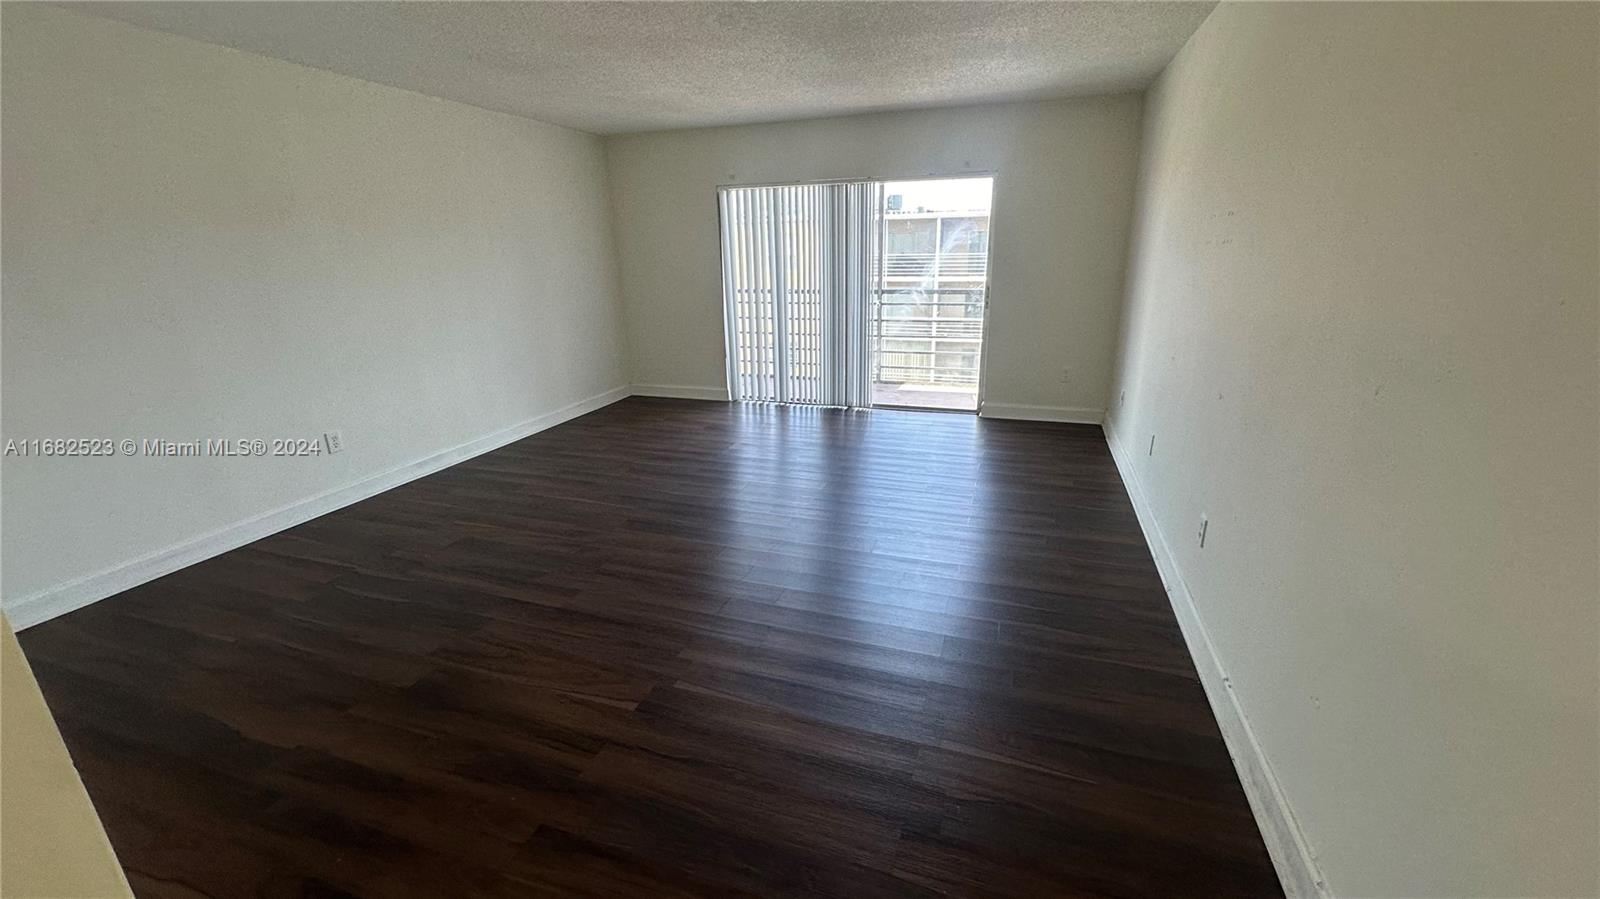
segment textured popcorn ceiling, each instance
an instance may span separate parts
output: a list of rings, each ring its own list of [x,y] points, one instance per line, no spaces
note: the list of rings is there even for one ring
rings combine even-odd
[[[786,120],[872,111],[1104,93],[1143,88],[1206,18],[1214,3],[946,3],[818,2],[697,3],[257,2],[69,3],[81,11],[466,103],[600,133]]]

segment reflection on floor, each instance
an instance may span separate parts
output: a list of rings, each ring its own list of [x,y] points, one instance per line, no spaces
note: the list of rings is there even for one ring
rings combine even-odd
[[[977,410],[977,392],[975,386],[902,383],[874,383],[873,388],[873,405],[898,406],[973,412]]]

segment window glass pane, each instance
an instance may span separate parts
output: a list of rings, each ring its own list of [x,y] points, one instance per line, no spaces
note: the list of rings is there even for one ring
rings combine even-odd
[[[988,217],[960,217],[944,219],[943,224],[942,244],[946,253],[962,253],[983,254],[987,252],[988,224]]]
[[[886,252],[893,254],[906,253],[933,253],[936,245],[935,224],[932,219],[897,220],[892,218],[886,222],[885,237]]]

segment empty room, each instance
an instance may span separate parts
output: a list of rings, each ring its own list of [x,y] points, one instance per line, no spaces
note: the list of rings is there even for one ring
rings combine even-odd
[[[0,894],[9,899],[137,897],[1600,897],[1600,3],[908,2],[2,2],[0,20]]]

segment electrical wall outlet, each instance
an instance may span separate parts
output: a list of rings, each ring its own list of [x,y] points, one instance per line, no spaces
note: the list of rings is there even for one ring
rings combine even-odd
[[[1060,382],[1064,384],[1070,383],[1071,377],[1070,369],[1065,368],[1061,369]]]
[[[1200,524],[1198,532],[1198,539],[1200,548],[1204,548],[1206,540],[1208,528],[1208,517],[1203,513],[1200,520]]]
[[[327,450],[330,454],[335,454],[340,453],[344,447],[341,431],[334,431],[326,432],[324,436]]]

